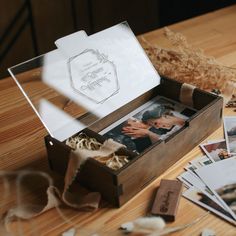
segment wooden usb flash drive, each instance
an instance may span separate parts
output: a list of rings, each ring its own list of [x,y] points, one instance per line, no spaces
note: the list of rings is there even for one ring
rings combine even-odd
[[[157,215],[162,217],[167,221],[174,221],[176,216],[179,202],[182,191],[182,183],[176,180],[168,180],[163,179],[161,182],[156,194],[155,200],[154,201],[151,212],[153,215]]]

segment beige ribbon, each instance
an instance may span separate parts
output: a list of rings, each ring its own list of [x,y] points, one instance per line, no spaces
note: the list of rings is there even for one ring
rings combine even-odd
[[[80,167],[87,159],[97,157],[97,156],[102,157],[108,156],[120,149],[124,147],[125,146],[121,144],[112,140],[113,139],[109,139],[104,142],[104,143],[100,148],[99,150],[95,150],[79,149],[76,150],[71,152],[71,154],[66,172],[64,190],[62,195],[62,199],[67,205],[74,208],[81,209],[81,208],[90,210],[97,209],[100,198],[100,193],[89,193],[88,195],[84,196],[82,200],[78,201],[79,199],[74,197],[77,195],[75,195],[70,191],[68,191],[70,187],[77,175],[78,171]]]
[[[183,104],[188,106],[193,107],[193,94],[195,87],[195,86],[185,83],[183,83],[181,87],[179,99],[182,104],[183,102]]]
[[[33,205],[27,204],[27,205],[19,203],[18,206],[7,211],[4,217],[4,222],[3,223],[8,232],[10,232],[8,226],[11,221],[16,218],[26,219],[30,219],[39,215],[52,208],[57,207],[63,203],[73,208],[82,210],[91,211],[95,210],[98,208],[101,196],[99,192],[91,192],[85,195],[77,192],[73,192],[70,188],[74,181],[78,173],[78,171],[81,165],[90,158],[101,156],[101,157],[110,155],[125,146],[116,142],[111,139],[109,139],[101,146],[99,150],[91,151],[93,150],[77,149],[76,151],[72,151],[70,156],[68,165],[64,181],[64,187],[62,195],[59,190],[49,182],[50,184],[46,192],[47,197],[47,201],[46,205]],[[19,172],[18,179],[22,178],[23,175],[27,175],[27,171],[23,171],[23,173]],[[34,174],[34,172],[32,171],[28,173]],[[48,176],[43,173],[42,175]]]

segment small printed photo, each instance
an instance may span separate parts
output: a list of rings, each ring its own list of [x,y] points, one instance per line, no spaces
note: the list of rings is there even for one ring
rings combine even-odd
[[[231,157],[231,158],[223,160],[222,161],[213,163],[210,165],[205,166],[197,170],[195,170],[197,174],[211,190],[223,205],[223,206],[232,216],[236,221],[236,173],[236,157]]]
[[[225,137],[227,145],[228,152],[232,154],[236,153],[236,117],[224,117],[224,125]]]
[[[143,152],[144,150],[160,140],[164,140],[172,135],[182,128],[185,124],[185,121],[191,116],[197,112],[181,104],[165,98],[160,96],[158,96],[136,109],[129,114],[124,117],[103,130],[99,133],[106,138],[110,138],[125,145],[128,149],[133,151],[139,153]]]
[[[213,142],[202,144],[200,146],[204,152],[210,159],[213,162],[215,162],[223,160],[228,158],[231,157],[231,154],[228,153],[227,148],[226,141],[223,139],[224,140],[220,140]]]
[[[197,158],[197,161],[192,160],[190,165],[189,163],[185,168],[185,170],[193,172],[195,174],[196,174],[195,171],[196,170],[199,168],[201,168],[203,166],[211,164],[212,162],[207,156],[203,156],[199,158]]]
[[[205,154],[204,156],[200,156],[195,158],[189,162],[190,164],[191,165],[195,167],[195,169],[200,168],[205,165],[211,164],[212,162]]]
[[[213,202],[217,203],[217,205],[219,205],[226,210],[226,209],[223,205],[214,194],[196,174],[197,173],[190,172],[188,171],[181,174],[181,175],[176,178],[185,184],[184,185],[188,188],[192,188],[193,187],[197,189],[210,198]]]
[[[233,184],[228,184],[221,187],[215,190],[220,197],[229,207],[234,213],[236,216],[236,187],[236,183],[231,183]]]
[[[217,200],[213,193],[208,187],[199,177],[196,173],[197,169],[195,169],[195,172],[191,172],[187,171],[183,173],[178,177],[180,177],[185,181],[190,184],[190,185],[195,187],[202,191],[204,193],[208,195],[213,199],[216,201],[218,201]]]
[[[184,168],[185,170],[191,172],[195,173],[195,170],[198,168],[190,164],[189,164],[185,167]]]
[[[234,224],[236,224],[236,222],[232,217],[229,212],[226,211],[222,206],[218,204],[210,198],[205,194],[196,188],[195,187],[191,187],[183,193],[183,196],[193,202],[209,210],[217,215]]]
[[[213,162],[207,157],[205,158],[199,162],[202,166],[205,166],[210,164]]]

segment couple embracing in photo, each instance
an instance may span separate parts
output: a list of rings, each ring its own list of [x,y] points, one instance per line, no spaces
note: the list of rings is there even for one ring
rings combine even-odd
[[[108,132],[104,136],[108,138],[112,138],[119,142],[124,144],[129,149],[140,153],[150,146],[156,142],[160,140],[164,140],[184,126],[185,121],[188,117],[184,116],[174,110],[173,106],[169,105],[159,104],[153,104],[152,106],[138,113],[119,125]]]

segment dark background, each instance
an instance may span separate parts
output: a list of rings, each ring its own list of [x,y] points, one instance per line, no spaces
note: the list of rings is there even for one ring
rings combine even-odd
[[[31,58],[49,51],[55,49],[54,41],[61,37],[81,29],[85,29],[88,35],[121,22],[127,20],[136,35],[143,33],[186,19],[230,5],[236,3],[236,0],[174,0],[0,0],[0,78],[8,76],[6,69],[11,66]]]

